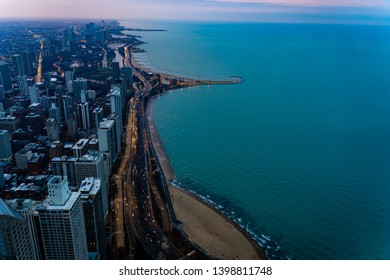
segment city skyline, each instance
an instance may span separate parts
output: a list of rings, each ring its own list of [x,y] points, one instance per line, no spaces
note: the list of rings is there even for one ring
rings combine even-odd
[[[156,20],[183,20],[206,21],[265,22],[291,22],[344,23],[390,24],[390,2],[382,0],[372,0],[368,1],[356,0],[327,1],[319,0],[190,0],[183,1],[171,0],[160,1],[154,0],[146,0],[141,3],[133,1],[115,0],[108,2],[99,2],[99,6],[91,0],[81,1],[70,0],[65,2],[41,1],[34,0],[27,2],[20,0],[11,1],[3,0],[0,3],[0,18],[80,18],[113,19]]]

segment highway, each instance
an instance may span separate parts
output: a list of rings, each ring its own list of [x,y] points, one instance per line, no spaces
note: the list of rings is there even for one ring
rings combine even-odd
[[[35,83],[41,83],[42,81],[42,65],[43,57],[44,41],[42,40],[40,40],[40,52],[38,61],[38,65],[37,74],[35,78]]]
[[[141,86],[135,88],[135,94],[129,105],[127,123],[123,140],[125,145],[116,173],[113,177],[115,181],[114,213],[114,237],[115,241],[113,257],[117,259],[132,259],[138,254],[144,258],[155,259],[185,259],[189,257],[199,259],[209,259],[210,257],[188,239],[181,230],[178,222],[175,217],[166,181],[161,169],[149,135],[147,119],[145,111],[149,95],[153,88],[149,81],[131,65],[129,49],[124,47],[125,55],[124,64],[133,68],[133,74],[139,79]]]

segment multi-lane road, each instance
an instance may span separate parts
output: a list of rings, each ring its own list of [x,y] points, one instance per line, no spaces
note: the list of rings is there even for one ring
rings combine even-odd
[[[125,129],[124,140],[125,145],[117,172],[113,177],[115,181],[114,214],[114,233],[115,245],[113,249],[115,258],[134,258],[138,254],[151,259],[181,259],[191,257],[203,259],[210,258],[203,251],[190,241],[181,230],[174,213],[166,181],[161,169],[149,135],[147,117],[145,113],[147,100],[153,87],[145,76],[131,65],[129,49],[124,47],[125,55],[124,64],[133,68],[133,73],[140,82],[128,107],[127,124]]]

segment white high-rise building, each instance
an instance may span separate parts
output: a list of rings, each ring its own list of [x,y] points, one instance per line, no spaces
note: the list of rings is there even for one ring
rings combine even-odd
[[[99,125],[98,133],[99,145],[99,151],[103,152],[107,152],[110,153],[111,166],[116,159],[118,154],[116,137],[117,137],[115,126],[115,120],[104,119],[103,120]]]
[[[69,188],[67,177],[55,176],[48,183],[48,198],[43,202],[38,210],[46,259],[51,260],[88,260],[88,255],[87,244],[83,209],[79,192],[71,192]]]

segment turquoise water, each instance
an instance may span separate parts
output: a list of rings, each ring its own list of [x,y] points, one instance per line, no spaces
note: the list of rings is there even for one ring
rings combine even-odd
[[[141,58],[154,67],[167,71],[195,77],[226,78],[232,74],[244,77],[242,84],[225,86],[205,86],[173,91],[156,100],[154,108],[155,121],[181,186],[194,192],[213,202],[255,236],[265,249],[270,258],[317,259],[390,259],[390,27],[372,26],[262,24],[175,24],[161,23],[154,26],[168,28],[167,32],[139,33],[148,44],[144,45],[148,55]]]

